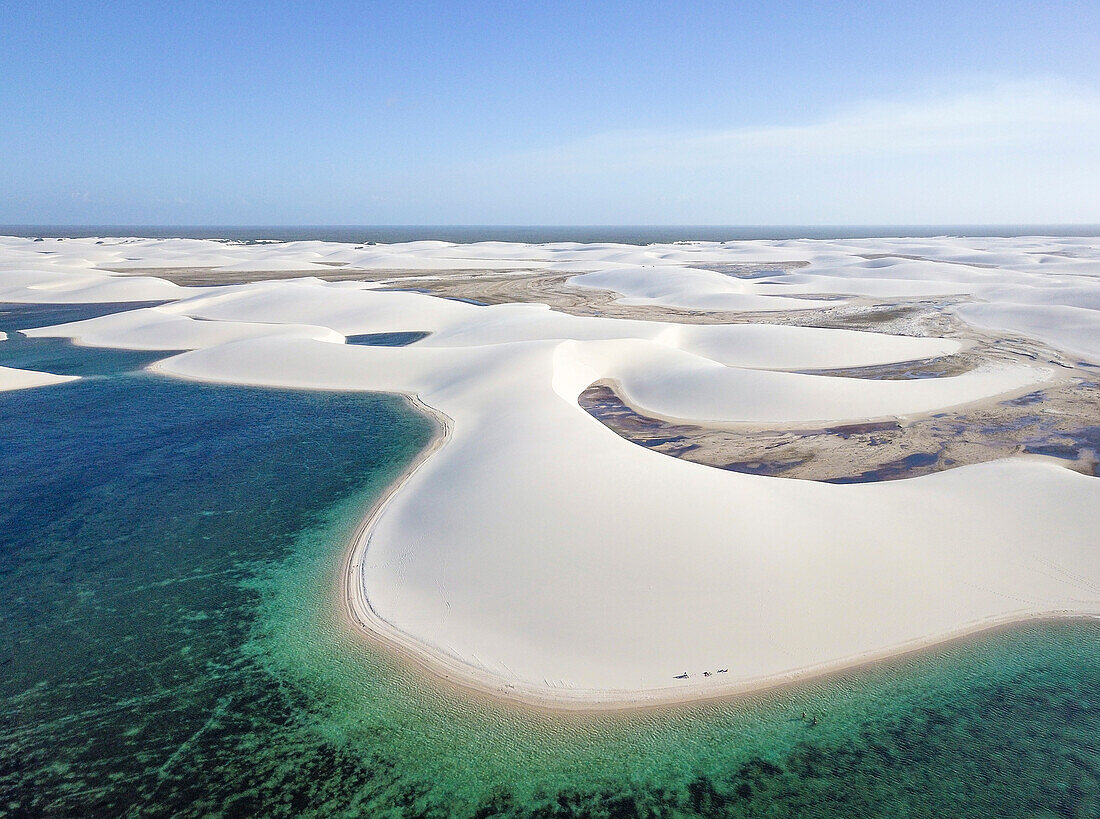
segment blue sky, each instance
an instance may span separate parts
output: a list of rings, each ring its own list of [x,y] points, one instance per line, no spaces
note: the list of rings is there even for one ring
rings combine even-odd
[[[6,3],[0,12],[0,223],[265,224],[896,224],[1100,222],[1100,2],[838,3],[341,3],[70,2]]]

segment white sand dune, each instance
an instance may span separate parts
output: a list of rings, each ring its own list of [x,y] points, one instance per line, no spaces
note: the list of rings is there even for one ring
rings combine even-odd
[[[25,389],[62,383],[79,379],[79,376],[66,376],[37,371],[0,366],[0,392]]]
[[[187,290],[165,280],[148,277],[124,277],[88,271],[77,274],[59,271],[20,271],[0,270],[0,303],[94,303],[156,301],[177,299],[183,296]]]
[[[671,458],[626,442],[578,407],[577,395],[595,380],[616,380],[633,404],[665,417],[736,423],[840,422],[920,414],[1028,390],[1052,377],[1050,368],[1025,363],[981,368],[947,379],[876,381],[783,372],[914,360],[957,353],[959,341],[798,327],[695,325],[568,316],[537,305],[476,306],[417,294],[303,279],[203,290],[179,289],[170,304],[37,331],[107,346],[188,351],[154,365],[161,374],[213,382],[311,389],[370,390],[411,394],[447,419],[446,439],[378,510],[350,558],[349,605],[366,626],[442,675],[507,696],[561,706],[609,706],[715,695],[885,655],[989,624],[1049,613],[1100,614],[1100,482],[1037,457],[1019,457],[901,481],[842,486],[739,474]],[[412,269],[533,268],[585,270],[626,297],[700,309],[731,310],[734,296],[773,306],[795,300],[770,293],[865,293],[867,280],[894,296],[912,296],[914,282],[976,300],[957,309],[964,319],[1042,338],[1055,346],[1091,345],[1100,314],[1088,307],[1100,287],[1094,241],[1034,238],[1019,240],[943,238],[632,246],[413,243],[384,247],[303,243],[239,246],[189,240],[57,243],[75,248],[30,268],[28,240],[0,239],[0,298],[40,293],[81,302],[90,291],[115,301],[116,278],[72,269],[122,255],[136,268],[194,257],[230,264],[320,259]],[[757,284],[690,269],[692,264],[806,261],[810,266]],[[425,330],[430,336],[405,348],[338,344],[349,334]],[[1068,306],[1079,329],[1066,334]]]
[[[1054,347],[1079,356],[1090,362],[1100,363],[1100,310],[1064,305],[986,304],[966,304],[957,309],[958,315],[971,324],[988,329],[1021,334],[1042,340]]]
[[[950,378],[907,380],[867,380],[735,368],[674,349],[643,349],[644,342],[629,341],[592,344],[567,343],[558,356],[569,356],[581,382],[578,393],[595,380],[616,380],[629,402],[655,416],[675,420],[716,423],[801,423],[913,415],[974,402],[985,398],[1029,390],[1052,375],[1052,371],[1029,366],[986,368]]]
[[[772,287],[767,294],[762,294],[760,285],[712,271],[673,266],[652,266],[608,269],[576,276],[570,279],[571,284],[612,290],[622,294],[621,303],[631,305],[657,304],[694,310],[769,311],[808,309],[827,306],[829,302],[807,299],[793,299],[775,295]]]
[[[394,497],[374,528],[361,567],[361,586],[375,613],[402,636],[467,670],[529,694],[599,701],[667,696],[677,674],[729,667],[728,684],[744,683],[895,647],[992,618],[1100,605],[1100,558],[1093,546],[1097,493],[1096,481],[1048,464],[1029,461],[995,464],[889,484],[842,487],[721,472],[628,445],[567,400],[588,378],[557,343],[527,343],[455,350],[355,348],[265,338],[186,354],[157,367],[185,377],[240,383],[412,392],[453,419],[450,439]],[[1059,542],[1049,543],[1053,523]]]
[[[960,352],[964,344],[952,339],[926,338],[854,331],[778,325],[689,325],[669,324],[653,339],[657,341],[728,365],[781,370],[861,367],[941,357]],[[646,338],[639,330],[635,337]]]
[[[274,335],[343,343],[344,336],[329,328],[309,325],[197,320],[189,316],[175,314],[158,307],[126,311],[81,321],[22,331],[29,337],[54,337],[69,338],[80,344],[114,348],[158,350],[182,350],[213,346],[245,338]]]

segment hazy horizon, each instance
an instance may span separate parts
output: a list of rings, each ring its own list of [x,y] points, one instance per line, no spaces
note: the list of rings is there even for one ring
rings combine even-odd
[[[1071,236],[1100,237],[1100,225],[694,225],[135,225],[128,225],[0,225],[0,234],[32,238],[103,238],[107,237],[212,239],[235,241],[326,241],[352,243],[397,243],[421,240],[447,241],[459,244],[486,241],[536,243],[559,242],[609,242],[640,245],[684,241],[708,242],[754,240],[914,238],[930,238],[940,236],[1012,237],[1025,236]]]

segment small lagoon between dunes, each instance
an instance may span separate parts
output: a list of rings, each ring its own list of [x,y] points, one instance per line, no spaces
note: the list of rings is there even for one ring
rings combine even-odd
[[[1100,625],[1086,621],[1031,623],[806,685],[738,699],[618,713],[555,713],[513,707],[441,689],[373,648],[340,620],[338,578],[347,539],[365,510],[431,439],[431,424],[396,396],[204,386],[131,371],[151,358],[40,340],[32,345],[97,377],[0,395],[0,667],[0,812],[22,815],[722,816],[731,815],[1089,816],[1100,812]],[[0,329],[27,327],[32,308],[12,308]]]

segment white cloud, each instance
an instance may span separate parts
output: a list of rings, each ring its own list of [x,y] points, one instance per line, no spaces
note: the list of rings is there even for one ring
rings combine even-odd
[[[916,99],[866,102],[821,121],[792,126],[740,127],[714,131],[646,132],[607,132],[549,149],[498,157],[464,169],[458,190],[478,194],[473,198],[495,209],[485,221],[576,222],[814,223],[1100,222],[1100,94],[1055,80],[1006,83]]]

